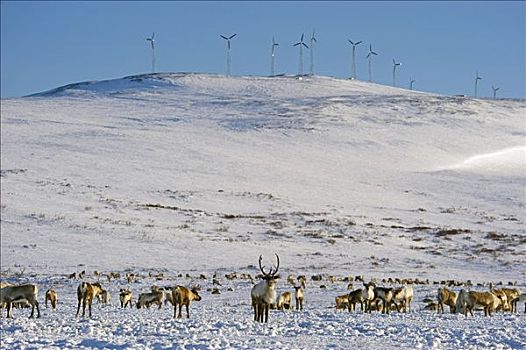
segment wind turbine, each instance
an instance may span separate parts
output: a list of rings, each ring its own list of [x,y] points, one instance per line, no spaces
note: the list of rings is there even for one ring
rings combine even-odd
[[[313,28],[313,32],[312,35],[310,39],[310,75],[314,75],[314,45],[315,41],[317,44],[317,41],[315,37],[315,31]]]
[[[231,70],[231,39],[232,39],[238,34],[234,34],[230,36],[229,37],[221,35],[219,36],[222,38],[226,40],[227,42],[227,71],[226,75],[229,76],[230,76]]]
[[[355,56],[355,52],[356,46],[363,42],[362,41],[354,42],[349,39],[348,40],[349,42],[352,46],[352,79],[356,79],[356,71]]]
[[[415,80],[411,78],[410,79],[410,90],[413,90],[413,83],[417,80]]]
[[[396,87],[396,68],[402,65],[402,63],[400,62],[396,62],[393,58],[393,87]]]
[[[370,48],[369,52],[366,57],[368,58],[369,77],[369,82],[372,82],[372,76],[371,63],[372,57],[373,55],[377,55],[377,53],[372,50],[372,44],[370,44]]]
[[[299,71],[298,75],[303,75],[303,46],[307,48],[310,48],[303,42],[304,38],[304,34],[302,34],[300,41],[293,45],[294,46],[299,46]]]
[[[476,75],[474,87],[474,96],[476,99],[477,95],[477,91],[478,81],[483,79],[479,75],[477,70]]]
[[[496,99],[496,94],[499,89],[501,88],[497,87],[494,87],[492,84],[493,95],[493,99]]]
[[[272,39],[271,54],[271,67],[270,76],[274,76],[275,56],[275,50],[279,44],[275,42],[274,36]]]
[[[155,41],[154,36],[155,38],[155,32],[153,32],[151,37],[150,38],[146,38],[146,41],[149,41],[151,45],[152,53],[152,73],[155,73]]]

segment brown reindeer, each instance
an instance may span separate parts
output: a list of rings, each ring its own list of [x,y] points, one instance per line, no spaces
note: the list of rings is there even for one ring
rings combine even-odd
[[[102,293],[102,287],[99,282],[91,283],[86,282],[82,282],[77,289],[78,306],[76,316],[80,315],[79,314],[80,308],[82,302],[82,317],[85,317],[85,312],[86,304],[88,305],[89,317],[92,318],[92,313],[91,311],[93,299],[98,297],[97,296]]]
[[[47,306],[48,300],[50,301],[52,309],[54,310],[56,309],[57,301],[58,300],[56,291],[52,289],[48,289],[46,292],[45,297],[45,305],[47,309]]]
[[[349,309],[349,295],[347,294],[343,294],[345,295],[336,296],[335,299],[335,306],[336,310],[342,310]]]
[[[278,310],[291,310],[292,308],[292,293],[287,291],[283,293],[278,297],[277,301],[276,306]]]
[[[517,305],[519,298],[520,294],[521,294],[519,289],[515,288],[501,288],[501,290],[505,293],[507,297],[507,301],[509,305],[509,311],[513,313],[517,312]]]
[[[445,304],[449,306],[450,310],[450,313],[455,313],[456,307],[457,298],[457,294],[453,291],[450,290],[445,287],[438,289],[437,296],[438,305],[437,310],[438,313],[444,313],[444,309],[443,305]]]
[[[252,305],[254,309],[254,320],[260,322],[268,322],[268,317],[270,305],[274,303],[276,299],[276,279],[280,277],[277,274],[279,267],[279,257],[276,253],[277,263],[274,272],[272,266],[267,274],[261,264],[262,260],[262,256],[259,257],[259,267],[263,275],[262,280],[252,288],[251,293]]]
[[[187,316],[187,318],[190,318],[189,309],[190,303],[195,300],[196,301],[201,301],[201,298],[198,293],[198,288],[195,287],[191,289],[189,289],[183,286],[178,285],[172,289],[172,298],[174,306],[174,318],[182,318],[182,306],[185,305]],[[177,314],[177,306],[179,306],[179,311]]]
[[[297,310],[303,310],[303,306],[304,294],[303,285],[298,286],[294,286],[295,290],[296,309]]]
[[[491,316],[492,311],[496,310],[504,301],[492,292],[484,292],[470,291],[468,292],[462,289],[459,294],[457,302],[457,312],[461,313],[467,316],[468,313],[473,316],[473,309],[477,306],[482,306],[484,311],[484,316]]]
[[[121,308],[125,308],[129,305],[131,309],[132,307],[132,292],[128,289],[120,289],[119,297]]]

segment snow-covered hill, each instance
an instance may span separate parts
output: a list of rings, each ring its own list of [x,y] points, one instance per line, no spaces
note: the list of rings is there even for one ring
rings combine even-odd
[[[75,271],[137,271],[162,270],[168,275],[234,271],[257,272],[257,257],[280,254],[282,274],[316,273],[346,276],[362,274],[367,278],[408,277],[436,281],[444,279],[525,283],[526,259],[525,207],[526,163],[526,101],[514,100],[484,100],[428,94],[363,82],[321,77],[227,77],[207,74],[163,73],[127,77],[113,80],[72,84],[28,97],[1,100],[1,272],[10,276],[24,268],[26,274],[54,276]]]

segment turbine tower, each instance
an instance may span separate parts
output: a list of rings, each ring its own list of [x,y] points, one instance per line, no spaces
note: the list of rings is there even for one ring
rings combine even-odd
[[[149,41],[151,45],[152,53],[152,73],[155,73],[155,41],[154,36],[155,38],[155,32],[153,32],[151,37],[150,38],[146,38],[146,41]]]
[[[410,90],[413,90],[413,85],[416,80],[415,80],[411,78],[410,79]]]
[[[227,42],[227,69],[226,76],[230,76],[231,72],[231,39],[232,39],[238,34],[234,34],[230,36],[229,37],[221,35],[219,36],[222,38],[226,40]]]
[[[356,46],[363,42],[362,41],[354,42],[349,39],[348,40],[349,42],[352,46],[352,73],[351,77],[353,80],[356,79],[356,71],[355,56],[355,52]]]
[[[402,63],[400,62],[396,62],[393,58],[393,87],[396,87],[396,68],[402,65]]]
[[[314,75],[314,43],[317,43],[317,41],[315,37],[315,31],[313,28],[313,32],[312,35],[310,39],[310,75]]]
[[[496,99],[496,94],[499,89],[501,88],[497,87],[494,87],[492,84],[493,95],[493,99]]]
[[[373,55],[377,55],[377,53],[372,50],[372,44],[370,44],[370,48],[369,52],[366,57],[368,58],[369,77],[369,82],[372,82],[372,72],[371,65],[372,57]]]
[[[294,46],[299,46],[299,70],[298,75],[303,75],[303,46],[307,48],[309,47],[303,42],[304,38],[304,34],[302,34],[300,41],[293,45]]]
[[[478,81],[483,79],[479,76],[478,72],[477,70],[476,75],[474,87],[474,96],[476,99],[477,95],[477,91]]]
[[[271,65],[270,76],[274,76],[275,75],[274,71],[275,63],[275,50],[279,45],[280,44],[276,43],[274,37],[272,38],[271,55]]]

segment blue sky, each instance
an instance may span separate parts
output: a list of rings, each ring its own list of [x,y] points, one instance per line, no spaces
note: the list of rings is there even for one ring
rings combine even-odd
[[[492,97],[492,85],[500,87],[498,97],[526,98],[525,16],[526,8],[524,1],[507,2],[262,2],[35,2],[1,1],[1,97],[21,96],[80,81],[108,79],[151,71],[151,50],[145,39],[155,30],[156,40],[157,71],[226,73],[225,42],[218,35],[238,33],[232,42],[232,75],[268,75],[270,70],[270,50],[272,35],[280,45],[276,57],[276,72],[294,74],[298,73],[298,50],[292,46],[304,32],[307,38],[316,28],[315,69],[316,74],[345,78],[351,74],[351,47],[346,39],[365,41],[357,50],[357,79],[368,80],[366,53],[371,42],[378,55],[373,61],[373,77],[376,83],[392,85],[392,58],[402,62],[397,79],[399,86],[408,87],[410,76],[415,79],[415,89],[446,94],[473,94],[474,77],[477,70],[483,79],[479,84],[479,97]],[[309,50],[304,50],[304,70],[309,71]]]

